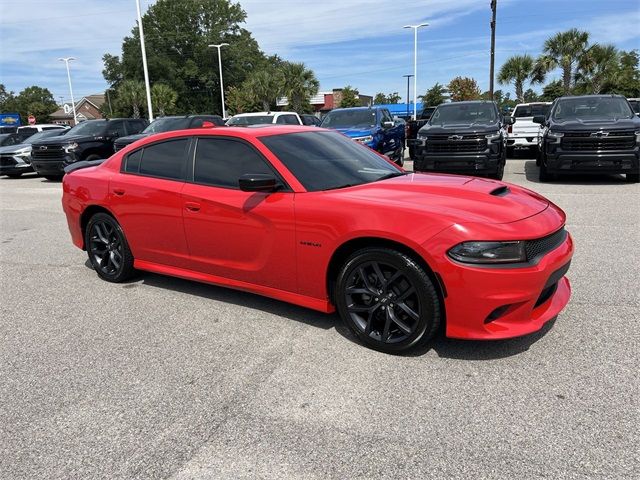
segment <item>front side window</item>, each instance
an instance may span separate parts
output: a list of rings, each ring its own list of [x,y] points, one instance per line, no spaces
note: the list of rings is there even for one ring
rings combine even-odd
[[[183,139],[171,140],[147,146],[128,155],[125,167],[126,172],[155,177],[177,180],[184,180],[184,171],[185,157],[189,142],[188,137]]]
[[[242,141],[219,138],[199,138],[196,147],[194,170],[194,182],[202,184],[227,188],[238,188],[239,178],[245,174],[268,174],[276,176],[274,172],[258,152]]]
[[[109,125],[108,130],[108,134],[117,137],[121,137],[126,135],[125,127],[123,122],[121,121],[117,121],[115,122],[111,122]]]
[[[271,150],[296,177],[308,191],[327,190],[368,183],[404,174],[401,170],[368,148],[359,144],[340,134],[333,132],[320,131],[276,135],[261,137],[260,141]]]

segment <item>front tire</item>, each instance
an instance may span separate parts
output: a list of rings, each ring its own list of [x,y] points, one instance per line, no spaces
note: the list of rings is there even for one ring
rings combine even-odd
[[[97,213],[89,220],[85,232],[85,245],[89,259],[98,276],[104,280],[116,283],[122,282],[132,277],[135,271],[133,265],[134,259],[123,231],[119,224],[111,215],[104,213]]]
[[[626,174],[626,181],[630,183],[640,183],[640,174]]]
[[[425,345],[433,336],[440,324],[441,316],[440,302],[434,285],[424,269],[408,256],[395,250],[383,248],[366,248],[356,252],[349,257],[339,273],[334,294],[334,300],[341,318],[356,337],[368,347],[387,353],[397,353]]]

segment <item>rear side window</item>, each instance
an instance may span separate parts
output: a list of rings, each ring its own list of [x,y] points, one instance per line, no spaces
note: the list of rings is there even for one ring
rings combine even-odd
[[[276,123],[278,124],[299,125],[299,121],[295,115],[280,115],[277,119]]]
[[[146,126],[144,121],[129,121],[127,125],[128,135],[140,133]]]
[[[125,171],[131,173],[137,173],[142,175],[177,180],[184,180],[184,172],[185,156],[189,142],[188,138],[173,140],[151,145],[130,154],[127,158],[125,167]]]
[[[197,143],[194,170],[194,182],[196,183],[228,188],[238,188],[238,181],[241,176],[248,173],[269,174],[276,176],[274,171],[258,153],[248,145],[240,141],[235,140],[212,138],[200,138]]]

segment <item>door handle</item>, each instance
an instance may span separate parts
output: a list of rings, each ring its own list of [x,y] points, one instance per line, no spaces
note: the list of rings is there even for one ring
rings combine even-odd
[[[118,196],[121,196],[125,194],[125,190],[120,188],[115,188],[113,191],[114,194]]]
[[[193,212],[197,212],[199,211],[201,207],[200,204],[193,202],[186,202],[185,204],[185,208],[189,211]]]

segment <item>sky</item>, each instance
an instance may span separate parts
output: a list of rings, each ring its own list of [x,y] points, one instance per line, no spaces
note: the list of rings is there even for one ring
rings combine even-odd
[[[418,95],[437,82],[445,84],[457,75],[474,77],[483,91],[489,88],[490,0],[239,0],[247,15],[245,27],[250,31],[267,54],[276,54],[287,60],[303,62],[316,73],[323,92],[349,85],[368,95],[397,92],[405,99],[407,82],[403,75],[413,73],[413,30],[401,28],[408,24],[430,23],[418,31]],[[129,34],[136,21],[135,0],[0,0],[0,83],[16,93],[28,86],[35,85],[49,88],[57,101],[68,101],[69,93],[65,68],[59,57],[73,56],[78,59],[70,65],[75,98],[104,91],[107,85],[101,75],[103,53],[120,54],[123,37]],[[496,73],[508,56],[525,53],[537,56],[541,51],[544,40],[554,33],[574,27],[589,31],[593,42],[612,44],[621,49],[640,49],[640,0],[498,0],[496,44]],[[513,87],[496,84],[496,88],[513,93]],[[155,0],[141,0],[143,11]],[[551,72],[549,80],[561,77],[559,72]]]

